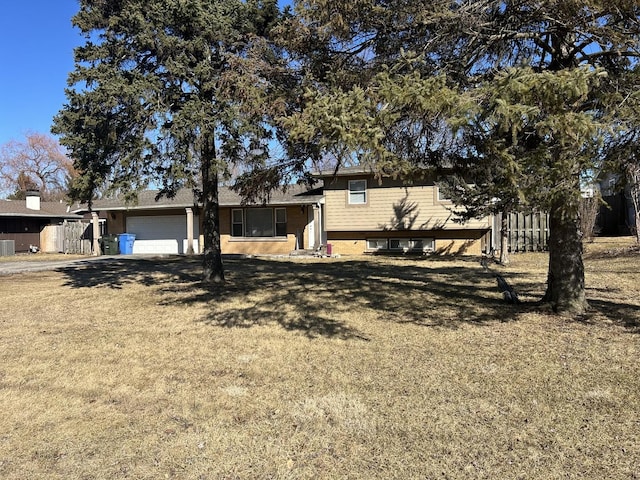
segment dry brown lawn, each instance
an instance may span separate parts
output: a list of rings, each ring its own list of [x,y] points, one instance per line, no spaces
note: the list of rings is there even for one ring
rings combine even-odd
[[[483,270],[477,258],[450,258],[230,259],[226,262],[228,285],[212,292],[199,285],[199,258],[124,259],[86,264],[53,271],[0,277],[0,479],[275,479],[342,478],[455,479],[640,478],[640,255],[636,249],[602,241],[587,247],[586,264],[590,313],[579,319],[556,317],[533,303],[544,291],[546,254],[513,255],[511,266],[499,270],[517,289],[525,303],[515,306],[503,304],[492,273]]]
[[[56,253],[39,253],[35,254],[21,253],[10,256],[0,256],[0,264],[4,263],[25,262],[43,262],[66,261],[87,258],[83,255]]]

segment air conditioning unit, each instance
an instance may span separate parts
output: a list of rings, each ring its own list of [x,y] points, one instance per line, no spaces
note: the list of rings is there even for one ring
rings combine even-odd
[[[13,240],[0,240],[0,256],[11,256],[15,255],[15,241]]]

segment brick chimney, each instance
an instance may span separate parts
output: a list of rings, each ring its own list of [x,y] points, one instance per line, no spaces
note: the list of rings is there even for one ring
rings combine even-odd
[[[36,190],[27,190],[26,193],[26,208],[32,210],[40,210],[40,192]]]

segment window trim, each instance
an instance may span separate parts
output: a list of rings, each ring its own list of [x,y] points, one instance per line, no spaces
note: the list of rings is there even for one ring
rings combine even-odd
[[[367,179],[354,179],[348,180],[347,191],[347,201],[349,205],[366,205],[368,201],[367,183]],[[352,198],[353,194],[364,195],[364,201],[353,201]],[[357,183],[364,183],[364,189],[353,190],[351,186]]]

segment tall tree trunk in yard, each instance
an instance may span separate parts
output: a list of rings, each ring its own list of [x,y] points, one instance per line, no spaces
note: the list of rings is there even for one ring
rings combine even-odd
[[[220,231],[218,175],[214,139],[212,135],[207,135],[202,150],[202,169],[203,203],[203,225],[204,247],[203,272],[203,282],[217,284],[225,283],[224,270],[222,261]]]
[[[635,189],[632,189],[632,201],[634,209],[634,225],[635,225],[633,229],[635,234],[636,243],[640,245],[640,187],[635,187]]]
[[[634,214],[633,225],[631,225],[637,243],[640,244],[640,165],[631,164],[627,166],[627,182],[629,186],[631,199],[634,210]]]
[[[561,201],[556,201],[549,213],[550,234],[549,239],[549,261],[547,289],[542,301],[550,303],[553,309],[558,313],[583,314],[588,305],[586,301],[584,267],[582,255],[582,236],[579,226],[579,218],[577,209],[567,208],[565,203]]]
[[[503,265],[509,265],[508,240],[508,228],[509,212],[503,211],[501,214],[500,244],[500,256],[499,263]]]

